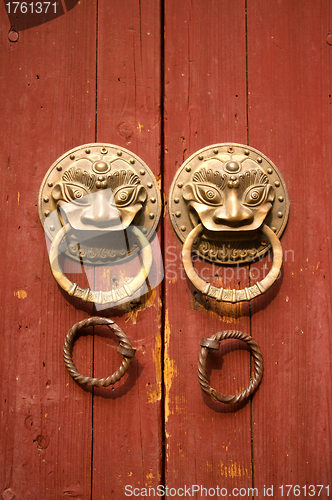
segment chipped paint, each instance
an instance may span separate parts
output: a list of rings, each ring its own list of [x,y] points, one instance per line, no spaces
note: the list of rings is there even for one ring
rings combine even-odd
[[[152,351],[152,355],[153,361],[155,365],[156,379],[156,387],[153,391],[148,394],[148,403],[154,403],[161,400],[162,392],[162,379],[161,356],[161,336],[159,333],[156,337],[154,349]]]
[[[28,294],[25,290],[19,290],[16,292],[14,292],[14,296],[18,297],[19,299],[23,299],[27,298]]]
[[[248,476],[248,469],[243,465],[238,464],[235,462],[230,461],[228,465],[225,465],[221,460],[220,463],[220,470],[221,476],[225,477],[229,477],[231,478]]]
[[[20,192],[18,192],[17,198],[17,202],[19,206],[20,198]]]
[[[135,323],[136,325],[138,313],[145,310],[145,309],[153,306],[156,307],[155,301],[156,295],[156,289],[153,289],[151,292],[145,295],[140,298],[141,302],[132,310],[128,312],[128,315],[125,321],[127,323],[130,319],[134,325]]]
[[[174,377],[177,373],[177,369],[174,360],[171,360],[169,356],[170,331],[170,327],[168,315],[168,311],[166,308],[165,323],[165,355],[164,366],[165,400],[165,423],[167,424],[169,416],[172,413],[170,409],[170,391]]]
[[[158,174],[157,178],[156,178],[159,190],[161,191],[161,174]]]
[[[204,311],[207,315],[213,318],[218,318],[221,322],[229,324],[234,324],[238,323],[240,318],[243,316],[242,311],[242,303],[233,304],[231,303],[220,303],[213,299],[208,299],[204,296],[202,299],[205,303],[201,303],[197,298],[193,297],[189,304],[190,308],[194,310],[200,310]]]
[[[213,464],[208,461],[207,462],[206,467],[206,471],[209,472],[213,472]]]
[[[142,128],[143,130],[143,126],[139,121],[137,127],[138,134],[141,134]]]

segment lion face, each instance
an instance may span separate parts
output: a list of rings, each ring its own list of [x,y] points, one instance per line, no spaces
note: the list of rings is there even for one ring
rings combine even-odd
[[[249,160],[242,162],[231,160],[224,163],[215,159],[205,161],[205,166],[193,174],[192,181],[184,185],[182,196],[189,206],[192,217],[196,223],[201,222],[206,230],[213,232],[225,232],[254,231],[260,228],[272,206],[275,195],[274,190],[266,174],[259,168],[257,164]]]
[[[52,196],[60,209],[63,219],[67,220],[72,228],[76,230],[96,230],[104,232],[117,231],[125,229],[132,223],[136,215],[141,209],[147,197],[146,189],[142,184],[137,174],[128,167],[126,162],[119,160],[111,165],[109,162],[100,160],[93,163],[88,160],[80,160],[72,167],[63,173],[61,180],[53,187]]]

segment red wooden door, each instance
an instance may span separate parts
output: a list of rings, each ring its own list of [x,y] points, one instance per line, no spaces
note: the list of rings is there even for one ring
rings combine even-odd
[[[3,500],[73,498],[93,500],[149,496],[166,491],[166,497],[216,498],[223,496],[290,498],[312,496],[331,497],[331,302],[330,298],[331,220],[331,40],[332,24],[330,3],[326,0],[301,2],[245,0],[178,2],[82,0],[75,6],[60,2],[67,12],[51,21],[30,27],[28,16],[8,19],[6,3],[1,4],[2,148],[1,233],[2,277],[1,447],[0,490]],[[157,231],[164,256],[164,282],[133,308],[123,312],[105,311],[127,332],[138,352],[124,380],[110,389],[83,389],[74,382],[62,364],[62,346],[66,332],[76,322],[97,313],[92,306],[79,304],[63,294],[50,273],[44,235],[37,213],[38,189],[47,170],[56,158],[77,145],[104,141],[130,149],[147,163],[159,180],[166,211]],[[169,223],[167,199],[172,179],[183,161],[200,148],[215,143],[232,142],[247,144],[263,152],[277,165],[287,185],[291,204],[289,222],[281,241],[285,254],[282,277],[266,295],[240,305],[206,303],[195,293],[184,274],[180,257],[181,245]],[[238,329],[252,335],[261,347],[266,365],[263,381],[254,397],[244,404],[224,407],[203,396],[196,377],[200,340],[224,329]],[[232,341],[211,357],[211,385],[230,394],[249,383],[250,355],[241,343]],[[76,341],[75,361],[83,373],[103,376],[111,372],[121,359],[111,338],[89,334]],[[267,260],[251,265],[247,272],[226,285],[242,289],[250,280],[249,271],[270,264]],[[16,21],[20,37],[10,32]]]

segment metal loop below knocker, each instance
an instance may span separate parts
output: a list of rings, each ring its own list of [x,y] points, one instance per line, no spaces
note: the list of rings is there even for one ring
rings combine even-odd
[[[198,377],[202,390],[214,400],[227,404],[232,404],[239,403],[253,394],[261,382],[264,368],[262,354],[258,345],[254,339],[248,335],[239,331],[223,331],[216,334],[209,338],[202,339],[201,344],[201,350],[199,355],[198,368]],[[250,380],[249,384],[241,391],[234,395],[225,395],[213,389],[210,385],[207,374],[207,359],[211,350],[219,350],[220,344],[222,341],[228,339],[234,339],[243,341],[249,346],[254,362],[254,373]]]
[[[87,384],[88,386],[107,387],[120,380],[129,368],[131,362],[131,358],[134,357],[136,350],[132,348],[132,346],[127,336],[115,322],[107,318],[93,317],[75,324],[68,332],[64,342],[63,355],[64,363],[73,379],[82,384]],[[119,340],[118,352],[123,355],[123,359],[119,368],[110,376],[103,378],[93,378],[80,374],[73,361],[73,348],[76,335],[84,328],[99,325],[107,325]]]
[[[39,193],[39,215],[46,234],[51,241],[49,256],[51,271],[58,284],[71,296],[77,297],[83,301],[113,307],[129,301],[143,293],[143,287],[147,280],[153,264],[153,254],[150,242],[154,237],[161,213],[161,200],[157,181],[149,168],[138,156],[127,150],[111,144],[87,144],[73,149],[62,156],[51,166],[44,179]],[[135,353],[127,336],[111,319],[95,317],[75,324],[69,331],[66,337],[64,349],[64,362],[72,377],[81,384],[107,387],[120,379],[129,367],[131,358]],[[72,354],[75,336],[82,328],[95,325],[107,325],[119,339],[120,343],[118,350],[124,357],[120,368],[111,376],[101,379],[87,377],[79,373],[74,364]],[[141,259],[141,266],[137,275],[129,282],[126,278],[122,285],[112,286],[106,291],[86,289],[73,282],[64,274],[58,258],[60,252],[79,263],[96,265],[125,263],[139,252]],[[62,244],[66,237],[66,245]]]
[[[285,184],[277,168],[266,156],[251,147],[239,144],[224,143],[206,147],[197,152],[184,162],[176,174],[171,187],[169,199],[169,211],[172,225],[179,239],[183,242],[182,257],[183,265],[187,276],[196,289],[205,295],[217,301],[236,303],[250,300],[266,292],[279,279],[282,262],[282,248],[279,240],[287,223],[289,211],[289,200]],[[213,398],[226,403],[238,402],[252,394],[259,384],[263,374],[263,359],[257,343],[249,336],[240,332],[223,332],[203,341],[199,360],[199,379],[203,390]],[[210,348],[219,348],[219,341],[225,338],[239,338],[249,345],[255,361],[255,373],[247,388],[234,396],[224,396],[210,387],[206,373],[206,360]],[[219,288],[201,278],[194,268],[191,258],[192,252],[212,264],[227,265],[237,265],[248,264],[262,256],[272,248],[273,254],[273,262],[270,270],[264,278],[251,286],[240,289],[228,289],[223,286]]]

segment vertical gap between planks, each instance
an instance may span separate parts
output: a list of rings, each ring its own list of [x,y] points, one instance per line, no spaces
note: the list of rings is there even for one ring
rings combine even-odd
[[[164,121],[165,117],[164,110],[165,88],[165,77],[164,72],[165,66],[164,62],[165,56],[165,0],[160,0],[160,115],[160,162],[161,184],[161,192],[162,200],[164,200],[164,192],[165,156],[164,152],[165,148],[165,136]],[[162,299],[161,304],[161,315],[162,321],[160,334],[161,336],[161,420],[162,434],[161,433],[162,443],[161,472],[161,484],[165,487],[166,475],[166,430],[165,407],[165,381],[164,376],[165,358],[165,333],[166,311],[165,303],[166,297],[166,289],[165,278],[161,283],[161,295]],[[162,213],[160,226],[161,236],[161,241],[162,259],[164,265],[165,263],[165,249],[164,226],[164,213]],[[163,211],[167,210],[164,202],[163,204]],[[162,498],[166,498],[164,493]]]
[[[248,63],[248,0],[245,0],[245,37],[246,59],[246,121],[247,143],[249,146],[249,86]],[[253,430],[253,395],[250,398],[250,422],[251,444],[251,464],[252,482],[253,500],[255,495],[254,491],[255,485],[254,455],[254,446],[253,439],[254,441]],[[249,314],[250,336],[252,336],[252,311],[251,302],[249,302]],[[251,354],[250,359],[250,378],[252,373],[254,366],[253,356]],[[251,286],[251,278],[250,276],[251,266],[249,263],[249,286]]]
[[[94,139],[97,143],[98,125],[98,38],[99,34],[98,29],[98,0],[96,0],[96,47],[95,80],[95,135]],[[93,463],[94,453],[94,388],[92,385],[91,397],[92,395],[91,408],[91,485],[90,500],[92,500],[93,496],[93,472],[94,468]],[[95,378],[95,368],[94,364],[95,354],[95,328],[93,325],[92,356],[92,377]],[[93,303],[93,314],[96,315],[96,307]],[[95,269],[94,271],[94,282],[95,280]]]

